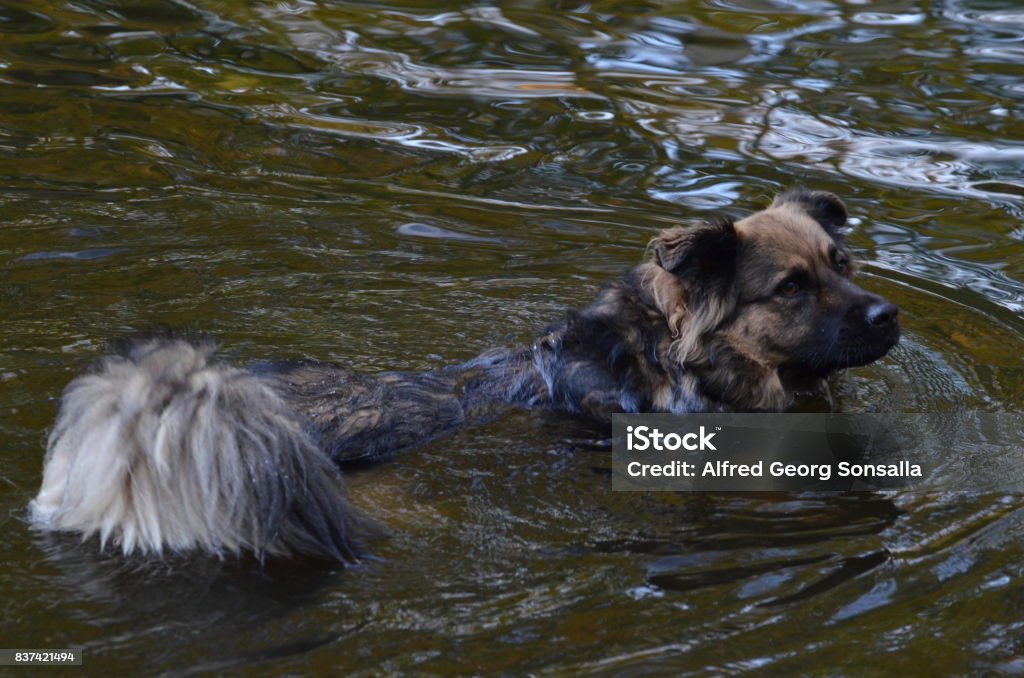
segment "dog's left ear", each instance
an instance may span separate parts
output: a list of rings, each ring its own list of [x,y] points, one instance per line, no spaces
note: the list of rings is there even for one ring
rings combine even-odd
[[[660,233],[652,239],[650,247],[654,254],[655,262],[663,269],[673,274],[692,290],[699,290],[707,294],[724,291],[732,281],[738,246],[738,238],[732,220],[720,218],[695,226],[670,228]]]
[[[834,237],[840,236],[842,227],[846,225],[848,214],[844,203],[836,196],[830,192],[824,191],[814,191],[803,188],[792,188],[778,195],[772,203],[772,207],[778,207],[785,204],[794,204],[798,206],[819,223],[828,233]]]

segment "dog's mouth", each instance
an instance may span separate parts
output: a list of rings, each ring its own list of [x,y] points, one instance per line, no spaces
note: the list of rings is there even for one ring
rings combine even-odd
[[[808,346],[799,357],[783,369],[790,375],[812,379],[824,378],[839,370],[868,365],[882,358],[899,343],[901,331],[898,321],[893,321],[885,326],[866,333],[851,333],[844,328],[834,340],[825,342],[820,340],[813,346]]]
[[[837,363],[837,369],[841,369],[868,365],[883,357],[898,344],[901,334],[899,323],[895,323],[885,332],[884,336],[875,338],[871,341],[849,346],[840,357]]]

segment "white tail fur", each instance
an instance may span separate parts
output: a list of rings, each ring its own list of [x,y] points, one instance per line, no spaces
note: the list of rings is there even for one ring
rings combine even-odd
[[[175,339],[151,339],[130,344],[120,355],[104,358],[94,372],[73,380],[65,390],[54,429],[49,437],[41,490],[30,506],[32,521],[42,529],[77,532],[86,537],[98,535],[102,545],[115,543],[125,554],[199,550],[219,555],[251,551],[259,557],[297,552],[351,561],[360,556],[360,521],[342,493],[336,468],[304,430],[301,420],[265,379],[213,360],[214,346]]]

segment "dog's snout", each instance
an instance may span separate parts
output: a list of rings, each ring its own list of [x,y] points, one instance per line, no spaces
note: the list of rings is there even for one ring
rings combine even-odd
[[[865,316],[867,322],[871,327],[881,328],[889,326],[895,322],[898,314],[898,308],[893,304],[883,299],[877,299],[868,305]]]

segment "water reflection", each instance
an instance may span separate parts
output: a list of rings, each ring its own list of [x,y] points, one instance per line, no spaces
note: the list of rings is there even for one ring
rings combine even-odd
[[[758,0],[430,3],[383,0],[369,3],[46,0],[0,4],[0,166],[4,228],[0,230],[0,431],[7,442],[3,591],[8,599],[7,636],[34,645],[84,644],[92,670],[227,670],[239,666],[302,674],[340,667],[353,672],[557,672],[828,673],[849,665],[866,674],[944,672],[1020,672],[1021,499],[991,495],[657,496],[609,492],[604,449],[561,442],[581,435],[569,425],[522,413],[352,477],[353,495],[392,529],[378,563],[352,572],[293,566],[265,572],[228,563],[180,563],[152,570],[98,556],[85,545],[40,543],[23,525],[20,512],[39,481],[41,441],[62,386],[115,335],[166,324],[215,333],[233,360],[318,357],[365,369],[425,369],[467,358],[490,346],[522,343],[568,306],[586,303],[604,281],[636,262],[653,230],[715,212],[736,216],[763,205],[782,187],[803,183],[837,192],[857,219],[848,238],[866,264],[862,284],[899,302],[907,337],[886,360],[843,376],[808,409],[937,411],[1018,409],[1024,404],[1022,209],[1024,12],[1011,1],[918,1]]]

